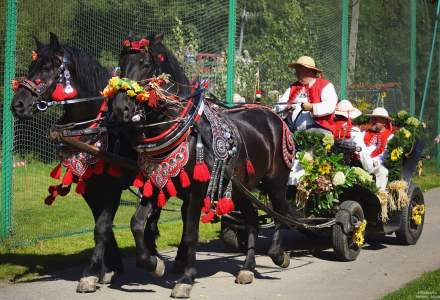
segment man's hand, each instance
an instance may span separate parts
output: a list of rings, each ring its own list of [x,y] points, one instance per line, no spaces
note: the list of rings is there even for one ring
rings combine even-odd
[[[304,102],[303,104],[302,102],[302,109],[305,111],[312,111],[313,109],[313,104],[312,104],[308,102]]]

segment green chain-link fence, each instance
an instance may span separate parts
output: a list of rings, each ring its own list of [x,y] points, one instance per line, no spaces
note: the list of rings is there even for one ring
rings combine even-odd
[[[165,32],[165,42],[174,52],[183,64],[190,78],[207,80],[210,90],[223,99],[226,95],[229,44],[235,51],[235,75],[234,92],[253,102],[257,88],[264,90],[263,102],[276,101],[294,78],[293,72],[287,68],[287,63],[303,55],[311,55],[341,94],[345,93],[366,111],[381,103],[391,110],[409,109],[410,81],[410,66],[411,6],[415,0],[386,1],[382,0],[283,0],[279,1],[261,0],[223,0],[219,1],[173,0],[90,0],[68,1],[40,0],[37,6],[33,0],[0,0],[0,97],[4,99],[4,86],[9,84],[8,72],[17,76],[24,75],[29,64],[31,52],[35,46],[32,35],[46,42],[50,31],[56,33],[62,42],[79,47],[93,55],[106,67],[116,67],[121,43],[130,30],[140,33]],[[2,198],[1,228],[3,237],[11,231],[8,241],[16,245],[31,242],[37,239],[48,238],[91,230],[93,226],[92,215],[82,199],[73,193],[65,198],[58,198],[51,208],[43,204],[47,186],[52,182],[48,174],[55,161],[54,146],[46,140],[47,129],[61,114],[61,110],[52,110],[27,121],[11,121],[3,115]],[[415,1],[417,9],[417,65],[415,87],[416,110],[420,105],[433,27],[435,4],[430,1]],[[437,107],[437,84],[438,64],[434,64],[426,107]],[[121,206],[115,220],[116,226],[125,227],[133,211],[131,206]],[[10,9],[17,17],[16,33],[6,29],[7,3],[16,3],[18,7]],[[230,35],[235,44],[228,43],[229,4],[235,2],[235,35]],[[436,131],[437,109],[426,109],[425,116],[431,137]],[[11,52],[5,52],[7,33],[17,41]],[[163,221],[179,218],[177,214],[164,215]],[[123,200],[135,201],[134,197],[125,192]],[[8,151],[8,141],[13,144],[13,151]],[[12,170],[7,167],[7,163],[16,165]],[[346,51],[348,60],[341,59]],[[346,48],[341,46],[346,36]],[[5,53],[13,56],[5,60]],[[342,71],[347,65],[347,75]],[[14,134],[9,133],[14,127]]]

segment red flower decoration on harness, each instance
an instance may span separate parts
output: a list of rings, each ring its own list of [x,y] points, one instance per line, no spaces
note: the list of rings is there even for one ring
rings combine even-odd
[[[123,47],[131,50],[132,51],[139,52],[137,51],[145,50],[148,48],[150,41],[148,40],[149,39],[143,38],[137,41],[131,41],[127,39],[122,41],[122,45]]]
[[[15,80],[15,79],[11,81],[12,86],[12,90],[15,92],[16,92],[20,85],[20,84],[19,80]]]
[[[32,51],[31,56],[32,61],[36,61],[38,58],[38,53],[36,51]]]
[[[161,53],[157,55],[159,61],[162,62],[165,60],[165,56]]]

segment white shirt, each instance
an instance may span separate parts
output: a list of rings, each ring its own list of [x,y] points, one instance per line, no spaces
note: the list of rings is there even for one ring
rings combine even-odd
[[[310,127],[315,124],[314,117],[318,117],[325,116],[331,114],[335,111],[338,98],[336,91],[332,83],[328,83],[323,89],[321,93],[321,102],[317,103],[313,103],[313,108],[312,112],[302,111],[301,104],[305,102],[310,102],[309,97],[305,88],[299,92],[292,104],[294,108],[292,115],[292,120],[297,130],[304,130]],[[275,108],[277,112],[279,112],[287,108],[287,105],[282,104],[288,102],[290,94],[290,86],[280,98],[279,97],[278,104]],[[314,79],[309,85],[309,87],[313,86],[317,79]]]

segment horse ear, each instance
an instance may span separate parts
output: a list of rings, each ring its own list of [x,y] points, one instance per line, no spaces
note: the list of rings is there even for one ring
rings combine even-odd
[[[32,37],[34,40],[36,44],[37,50],[41,49],[44,46],[42,42],[40,41],[39,40],[35,35],[32,35]]]
[[[55,50],[59,50],[61,48],[57,35],[51,32],[50,33],[50,42],[49,44],[51,49]]]
[[[154,43],[162,42],[164,35],[163,31],[162,33],[155,35],[154,39]]]

